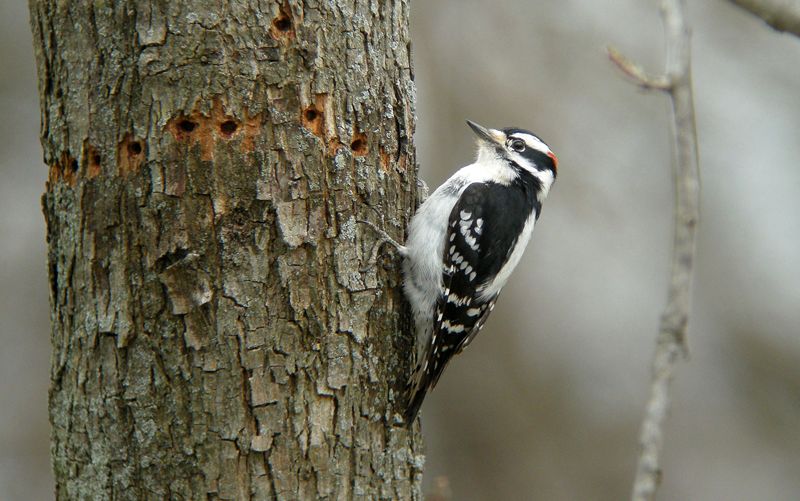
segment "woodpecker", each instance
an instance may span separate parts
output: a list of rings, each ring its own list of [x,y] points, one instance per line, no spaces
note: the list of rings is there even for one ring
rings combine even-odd
[[[557,175],[557,157],[536,134],[519,128],[487,129],[471,121],[466,121],[477,136],[477,154],[475,162],[460,169],[425,200],[411,220],[405,246],[398,244],[380,230],[384,240],[396,246],[403,257],[404,292],[412,308],[417,337],[417,366],[409,382],[409,399],[404,415],[405,424],[411,427],[428,391],[434,388],[451,358],[467,347],[484,325],[500,293],[520,259],[530,239],[544,201]]]

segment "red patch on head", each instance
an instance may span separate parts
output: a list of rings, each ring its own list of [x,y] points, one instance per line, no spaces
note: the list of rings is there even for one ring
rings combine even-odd
[[[550,151],[547,155],[552,159],[554,166],[554,171],[557,172],[558,168],[558,160],[555,154],[551,152]]]

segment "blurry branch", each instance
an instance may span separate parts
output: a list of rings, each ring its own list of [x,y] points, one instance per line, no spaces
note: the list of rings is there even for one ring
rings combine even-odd
[[[615,50],[609,50],[609,57],[623,72],[645,88],[662,90],[670,96],[673,110],[674,166],[674,179],[676,199],[671,274],[666,308],[661,317],[656,349],[653,361],[651,386],[639,437],[640,449],[632,495],[634,501],[653,500],[661,476],[660,455],[663,444],[663,429],[670,403],[669,391],[676,363],[686,351],[685,338],[689,315],[697,223],[699,218],[699,201],[700,191],[698,157],[690,65],[690,32],[685,20],[685,0],[661,0],[660,4],[666,39],[666,70],[664,76],[654,77],[648,76],[636,65]]]
[[[672,83],[666,75],[658,76],[648,75],[643,68],[629,59],[612,47],[608,47],[609,58],[616,64],[618,68],[635,81],[642,88],[648,90],[658,90],[670,92]]]
[[[729,0],[734,4],[760,18],[777,31],[790,33],[800,37],[800,1],[794,0]]]

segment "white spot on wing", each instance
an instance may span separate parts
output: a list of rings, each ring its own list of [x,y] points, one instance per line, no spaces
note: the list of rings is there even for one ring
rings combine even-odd
[[[521,234],[516,240],[510,251],[509,257],[497,274],[492,280],[485,283],[479,289],[479,296],[481,300],[487,301],[496,296],[507,282],[511,274],[521,258],[526,247],[531,237],[535,223],[535,212],[532,212],[526,221]]]
[[[460,297],[454,293],[450,293],[447,298],[448,302],[457,306],[462,306],[470,303],[471,299],[469,296],[465,297]]]
[[[448,321],[444,321],[442,324],[442,328],[446,329],[451,333],[460,333],[464,331],[465,330],[463,325],[459,324],[455,324],[455,325],[452,324]]]

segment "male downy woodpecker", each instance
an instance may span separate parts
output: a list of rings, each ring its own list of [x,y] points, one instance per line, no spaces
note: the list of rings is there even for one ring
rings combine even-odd
[[[519,261],[528,243],[546,197],[557,173],[557,158],[546,144],[531,132],[517,128],[487,129],[471,121],[466,121],[478,137],[477,161],[458,171],[428,197],[411,220],[405,247],[394,242],[403,256],[404,292],[412,307],[418,342],[417,366],[409,383],[410,391],[408,403],[404,416],[407,427],[412,425],[427,392],[435,386],[450,359],[464,349],[483,327],[501,290]]]

